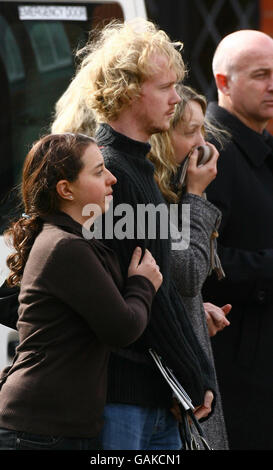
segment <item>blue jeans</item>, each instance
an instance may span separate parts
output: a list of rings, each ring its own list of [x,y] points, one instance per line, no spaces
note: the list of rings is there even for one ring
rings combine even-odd
[[[83,438],[76,438],[56,437],[39,435],[23,432],[19,432],[11,430],[0,428],[0,450],[98,450],[102,448],[99,445],[99,440],[95,438],[91,439]]]
[[[103,450],[181,450],[181,441],[179,431],[178,424],[169,409],[144,407],[131,405],[119,404],[107,404],[104,410],[104,425],[101,437]]]

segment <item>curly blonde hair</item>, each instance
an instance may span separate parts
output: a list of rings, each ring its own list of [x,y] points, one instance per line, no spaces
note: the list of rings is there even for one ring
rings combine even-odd
[[[155,178],[160,190],[167,201],[171,203],[177,203],[180,199],[181,195],[181,191],[177,191],[173,188],[172,181],[177,172],[180,165],[176,162],[171,137],[171,133],[176,127],[180,121],[183,121],[184,117],[185,108],[188,102],[193,100],[200,104],[204,115],[205,115],[207,107],[207,100],[203,95],[199,94],[192,88],[179,83],[176,87],[176,91],[182,100],[176,105],[175,113],[172,119],[169,131],[153,134],[150,139],[151,146],[151,150],[148,157],[151,160],[155,167]],[[219,129],[210,122],[206,116],[204,126],[204,135],[208,135],[213,136],[222,146],[225,136],[225,131]]]
[[[84,98],[81,91],[80,82],[81,77],[75,76],[74,79],[61,97],[57,102],[55,106],[55,112],[54,119],[51,125],[51,131],[53,134],[69,132],[85,134],[89,136],[94,136],[96,131],[97,122],[96,121],[95,115],[92,110],[86,106]]]
[[[139,96],[142,83],[155,71],[150,64],[149,58],[155,53],[159,53],[167,58],[169,65],[176,72],[177,80],[183,79],[185,71],[183,60],[180,51],[184,45],[180,42],[172,42],[165,32],[158,29],[152,22],[139,18],[125,23],[114,21],[107,25],[76,54],[81,61],[76,75],[65,96],[59,102],[56,109],[56,120],[60,115],[69,94],[71,100],[76,100],[77,104],[71,104],[71,108],[85,106],[94,112],[98,122],[110,122],[117,119],[122,109],[130,104],[132,98]],[[54,124],[53,131],[57,131]],[[63,116],[67,113],[63,112]]]

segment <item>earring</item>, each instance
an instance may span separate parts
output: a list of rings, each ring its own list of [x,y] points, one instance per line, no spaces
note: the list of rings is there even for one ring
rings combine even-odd
[[[72,201],[73,197],[72,194],[71,196],[70,194],[69,199],[71,199]]]

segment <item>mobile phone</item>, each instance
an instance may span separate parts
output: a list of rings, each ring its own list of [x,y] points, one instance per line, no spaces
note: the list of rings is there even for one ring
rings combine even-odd
[[[211,148],[207,145],[203,145],[198,147],[197,146],[198,153],[197,166],[199,167],[203,165],[209,161],[212,156],[213,152]],[[188,169],[189,157],[186,157],[183,164],[182,171],[180,177],[180,185],[184,186],[185,185],[187,169]]]
[[[209,161],[212,156],[213,153],[212,148],[207,145],[203,145],[198,147],[197,146],[198,154],[197,166],[201,166],[205,164]]]

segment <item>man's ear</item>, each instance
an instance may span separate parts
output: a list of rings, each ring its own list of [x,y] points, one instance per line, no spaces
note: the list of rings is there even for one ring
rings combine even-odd
[[[66,180],[60,180],[56,185],[56,189],[57,193],[62,199],[69,200],[73,200],[73,194],[70,188],[70,183]]]
[[[216,84],[219,91],[220,91],[225,95],[229,95],[228,77],[225,75],[217,73],[215,77]]]

